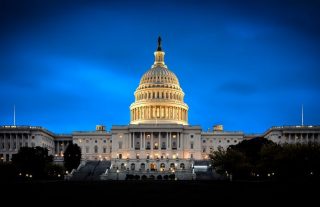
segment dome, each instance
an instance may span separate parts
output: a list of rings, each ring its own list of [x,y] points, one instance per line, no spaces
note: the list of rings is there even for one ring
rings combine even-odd
[[[167,67],[159,65],[157,65],[153,67],[143,75],[140,81],[140,85],[143,84],[174,84],[179,85],[179,83],[178,79],[174,73],[170,71]]]
[[[183,101],[184,97],[184,93],[179,83],[177,76],[171,71],[167,67],[164,62],[164,56],[165,54],[161,47],[161,39],[159,36],[158,43],[158,49],[154,52],[155,58],[154,64],[151,67],[141,78],[140,83],[135,92],[135,102],[131,104],[130,108],[131,114],[131,124],[150,123],[166,123],[164,124],[172,123],[187,125],[188,106]]]

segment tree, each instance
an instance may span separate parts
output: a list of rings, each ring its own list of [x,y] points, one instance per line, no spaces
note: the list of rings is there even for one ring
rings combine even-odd
[[[8,182],[13,181],[16,177],[17,173],[17,169],[16,168],[12,163],[8,162],[0,162],[0,182]]]
[[[46,165],[47,165],[53,161],[53,156],[49,156],[48,153],[48,149],[40,147],[21,147],[18,152],[18,153],[13,155],[12,160],[13,165],[15,165],[19,173],[26,175],[24,174],[32,175],[33,178],[42,178],[46,177],[45,170]]]
[[[245,178],[249,176],[252,170],[252,166],[249,162],[247,158],[244,153],[237,150],[233,149],[224,150],[223,148],[219,148],[218,151],[214,151],[210,156],[210,157],[212,161],[212,165],[216,171],[218,173],[224,175],[228,175],[232,174],[233,178]]]
[[[65,151],[64,156],[64,165],[65,167],[69,172],[73,170],[71,169],[75,169],[79,166],[81,159],[81,151],[80,147],[76,144],[69,144]]]

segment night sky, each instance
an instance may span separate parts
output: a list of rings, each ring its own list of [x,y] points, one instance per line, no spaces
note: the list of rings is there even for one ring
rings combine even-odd
[[[94,130],[96,124],[105,124],[109,130],[112,125],[127,125],[130,119],[129,106],[134,100],[133,94],[142,76],[153,64],[158,35],[162,36],[166,65],[176,74],[185,93],[185,101],[189,106],[189,123],[193,125],[201,125],[204,131],[216,124],[223,124],[226,130],[240,130],[246,133],[260,133],[272,126],[301,124],[301,105],[304,105],[305,125],[320,125],[320,1],[213,1],[79,1],[34,1],[0,0],[0,125],[13,125],[13,105],[16,104],[16,124],[42,126],[55,133],[69,133],[82,130]]]

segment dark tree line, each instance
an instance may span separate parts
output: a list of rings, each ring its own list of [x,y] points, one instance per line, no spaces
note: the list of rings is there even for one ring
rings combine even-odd
[[[12,156],[12,162],[0,163],[0,180],[9,181],[17,179],[23,180],[38,179],[63,179],[64,174],[68,171],[71,172],[72,169],[77,168],[80,163],[81,157],[81,151],[77,144],[69,144],[65,152],[65,156],[64,165],[58,165],[53,162],[53,156],[49,154],[48,149],[40,147],[21,147],[18,152]]]
[[[230,146],[226,151],[221,148],[217,151],[211,153],[210,156],[213,166],[217,173],[228,176],[232,175],[232,179],[289,179],[320,178],[320,145],[316,143],[302,144],[289,144],[279,145],[263,138],[257,138],[250,140],[246,140],[236,145]]]

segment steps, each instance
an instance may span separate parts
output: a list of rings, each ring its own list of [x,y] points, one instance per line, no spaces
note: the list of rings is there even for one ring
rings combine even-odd
[[[109,161],[87,161],[85,165],[78,171],[74,173],[70,180],[73,181],[96,181],[100,180],[100,175],[104,173],[109,166],[110,168],[111,162]]]

